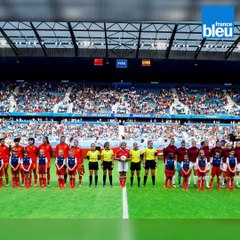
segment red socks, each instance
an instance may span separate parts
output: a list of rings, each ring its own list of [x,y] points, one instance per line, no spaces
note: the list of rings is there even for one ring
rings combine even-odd
[[[119,179],[120,183],[120,187],[123,188],[125,187],[126,181],[126,176],[120,176]]]
[[[213,178],[211,178],[210,183],[210,189],[212,189],[213,183]]]
[[[46,188],[46,178],[43,178],[43,184],[44,186],[42,187]]]
[[[8,181],[8,179],[9,177],[7,169],[4,169],[5,178],[6,180],[6,184],[10,183]]]
[[[200,190],[201,180],[202,179],[198,179],[198,186],[197,190],[199,191]]]
[[[37,174],[34,174],[34,185],[38,184],[37,183]]]
[[[2,176],[0,179],[0,188],[2,188]]]
[[[64,179],[59,178],[58,181],[59,188],[62,189],[64,188]]]
[[[183,182],[183,188],[184,190],[188,190],[188,179],[184,179]]]
[[[22,183],[23,185],[25,181],[24,178],[25,180],[24,172],[25,171],[21,170],[21,177]]]
[[[82,177],[83,176],[79,175],[79,185],[83,184],[82,183]]]
[[[234,185],[234,178],[231,178],[231,190],[235,190]]]
[[[75,178],[70,178],[70,188],[73,189],[75,188]]]
[[[204,192],[205,189],[205,185],[204,187],[205,183],[205,181],[206,180],[202,179],[202,189]]]
[[[50,184],[50,173],[47,173],[47,183]]]
[[[166,177],[164,184],[164,188],[166,189],[167,187],[168,179]]]
[[[30,179],[31,178],[26,178],[25,176],[25,188],[28,189],[29,189],[31,184]]]

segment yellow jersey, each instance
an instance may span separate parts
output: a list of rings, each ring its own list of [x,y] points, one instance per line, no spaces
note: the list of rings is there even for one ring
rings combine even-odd
[[[155,148],[149,149],[150,148],[145,148],[144,151],[145,155],[145,159],[148,160],[155,160],[155,157],[157,153],[157,150]]]
[[[139,150],[133,150],[135,149],[131,150],[130,149],[130,154],[132,157],[131,163],[132,162],[137,163],[141,161],[141,159],[142,151],[138,149]]]
[[[95,152],[91,151],[88,151],[87,154],[88,158],[89,156],[89,162],[98,162],[98,160],[100,153],[98,150],[93,151]]]
[[[103,149],[101,152],[102,158],[103,156],[103,161],[110,162],[112,161],[112,156],[114,155],[113,150],[110,149],[108,150]]]

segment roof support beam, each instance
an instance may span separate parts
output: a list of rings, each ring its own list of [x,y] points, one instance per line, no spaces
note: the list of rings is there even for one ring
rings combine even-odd
[[[9,37],[1,27],[0,30],[0,31],[3,36],[7,42],[10,46],[13,51],[18,58],[18,54],[19,50]]]
[[[165,57],[168,58],[169,58],[170,53],[174,39],[175,35],[177,31],[178,24],[175,24],[172,34],[170,39],[168,48],[167,48]]]
[[[194,59],[197,59],[198,56],[201,51],[202,47],[203,47],[205,42],[206,42],[206,38],[203,38],[198,48],[196,49]]]
[[[42,49],[45,56],[47,56],[46,46],[43,44],[41,38],[38,33],[36,28],[34,26],[32,22],[30,22],[30,24],[32,28],[32,30],[33,30],[36,37]]]
[[[142,30],[142,23],[140,23],[139,32],[138,40],[136,54],[136,58],[138,58],[139,54],[139,50],[141,46],[140,45],[141,36]]]
[[[68,23],[68,26],[70,33],[74,48],[75,52],[75,55],[77,58],[78,54],[78,46],[76,42],[76,37],[75,36],[71,25],[69,21]]]
[[[106,23],[104,23],[104,29],[105,39],[106,53],[106,58],[108,58],[108,46],[107,33]]]
[[[232,53],[233,51],[239,43],[240,41],[240,35],[235,41],[226,52],[225,55],[225,60],[227,60]]]

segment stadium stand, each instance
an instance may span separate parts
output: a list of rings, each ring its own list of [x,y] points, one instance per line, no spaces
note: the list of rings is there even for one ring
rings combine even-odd
[[[49,83],[35,83],[23,82],[25,83],[18,84],[17,89],[14,95],[16,102],[16,107],[15,111],[18,112],[53,112],[53,109],[54,105],[62,101],[64,97],[67,90],[67,86],[65,84],[57,83],[59,84]]]
[[[64,83],[34,83],[24,82],[22,83],[1,84],[1,98],[0,111],[2,112],[49,113],[66,113],[89,114],[96,113],[101,114],[153,114],[166,115],[170,114],[193,115],[239,115],[240,107],[239,89],[210,88],[182,86],[175,88],[173,87],[168,89],[159,87],[142,87],[138,86],[127,89],[102,86],[95,87],[89,86],[83,86],[82,84]],[[10,96],[12,96],[12,103],[10,101]],[[13,105],[12,111],[10,111],[12,105]]]
[[[216,140],[227,140],[230,138],[230,134],[234,132],[237,138],[240,138],[240,124],[236,122],[228,123],[228,124],[215,121],[211,123],[190,123],[192,122],[183,123],[176,121],[168,120],[160,122],[126,122],[120,123],[116,121],[100,122],[102,121],[83,121],[72,119],[71,121],[64,119],[60,122],[53,120],[32,119],[28,120],[17,119],[7,120],[1,119],[0,131],[3,135],[7,135],[12,142],[15,137],[22,137],[22,145],[27,145],[27,141],[28,137],[34,137],[36,140],[36,144],[40,144],[43,136],[48,136],[51,143],[54,147],[58,143],[61,136],[64,134],[69,142],[71,138],[79,140],[81,146],[87,149],[97,136],[99,137],[102,144],[106,141],[110,141],[114,146],[118,146],[119,142],[123,139],[131,146],[134,141],[140,142],[141,138],[146,140],[150,139],[154,140],[154,144],[159,150],[166,146],[171,138],[174,138],[178,147],[183,139],[186,141],[187,146],[190,146],[192,139],[196,139],[198,147],[202,141],[208,139],[211,147],[215,144]],[[123,136],[120,132],[120,124],[123,124],[124,129]]]
[[[206,114],[210,115],[215,114],[228,114],[228,112],[225,107],[227,103],[227,99],[224,95],[223,90],[219,88],[207,89],[204,88],[202,89],[184,87],[180,87],[176,89],[178,94],[180,101],[188,106],[191,114],[199,115],[200,114]]]

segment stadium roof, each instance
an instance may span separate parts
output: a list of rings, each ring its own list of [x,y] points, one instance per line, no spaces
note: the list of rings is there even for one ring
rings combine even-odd
[[[235,35],[233,39],[202,39],[202,26],[200,22],[97,22],[47,22],[43,21],[39,22],[19,21],[2,21],[0,24],[0,56],[61,56],[66,57],[70,56],[87,57],[128,58],[151,58],[190,59],[199,59],[240,60],[240,24],[235,24],[234,31]]]

